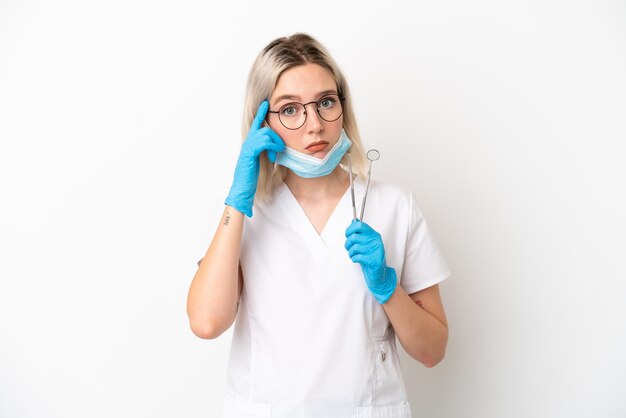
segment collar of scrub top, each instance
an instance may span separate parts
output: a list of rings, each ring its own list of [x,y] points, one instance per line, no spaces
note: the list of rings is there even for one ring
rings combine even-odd
[[[350,180],[350,187],[351,199],[353,215],[353,221],[357,221],[356,210],[355,198],[354,185],[354,174],[353,176],[351,157],[350,150],[347,151],[348,161],[348,168]],[[359,220],[362,221],[363,219],[366,200],[370,182],[371,174],[371,162],[376,160],[370,160],[370,165],[368,171],[367,180],[364,193],[363,198],[361,205],[361,211]],[[272,171],[270,177],[270,185],[273,184],[273,178],[276,171],[277,165],[274,161]],[[374,151],[379,152],[376,150],[369,150]],[[344,165],[340,164],[342,167]]]

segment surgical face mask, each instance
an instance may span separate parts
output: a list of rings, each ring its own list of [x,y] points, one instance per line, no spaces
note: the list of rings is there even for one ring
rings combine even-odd
[[[325,176],[331,173],[339,163],[345,153],[350,147],[352,143],[342,127],[340,138],[323,159],[316,158],[310,155],[299,152],[286,146],[284,152],[277,153],[275,162],[288,168],[300,177],[311,178]]]

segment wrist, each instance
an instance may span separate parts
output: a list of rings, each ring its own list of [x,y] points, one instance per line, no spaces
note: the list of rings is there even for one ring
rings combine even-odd
[[[374,293],[373,291],[375,297],[379,303],[383,304],[387,302],[394,292],[397,287],[397,275],[395,269],[387,266],[383,274],[384,274],[383,285],[378,288]]]
[[[232,198],[229,194],[224,203],[228,206],[251,218],[253,214],[251,205],[246,204],[239,199]]]

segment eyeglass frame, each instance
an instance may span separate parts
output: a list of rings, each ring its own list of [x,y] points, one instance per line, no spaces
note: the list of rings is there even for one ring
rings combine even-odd
[[[326,94],[316,101],[312,101],[305,104],[298,102],[290,102],[282,105],[278,111],[272,111],[268,109],[268,113],[279,114],[278,117],[281,124],[287,129],[292,130],[296,130],[301,128],[305,124],[308,117],[306,106],[315,102],[316,106],[316,111],[322,120],[329,122],[333,122],[339,119],[343,114],[344,109],[342,102],[345,102],[345,97],[338,93],[329,93]],[[304,110],[305,118],[303,122],[299,127],[295,128],[290,128],[285,125],[280,118],[280,110],[285,106],[290,104],[299,104],[303,106]],[[329,96],[338,96],[342,108],[341,113],[335,120],[329,121],[323,118],[320,113],[318,103]]]

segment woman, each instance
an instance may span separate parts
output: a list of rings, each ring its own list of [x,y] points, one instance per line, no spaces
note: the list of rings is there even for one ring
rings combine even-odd
[[[447,324],[437,284],[451,275],[410,190],[387,182],[370,180],[364,220],[354,218],[349,171],[356,174],[353,178],[355,201],[360,203],[365,191],[365,157],[355,121],[348,84],[337,65],[323,46],[307,34],[299,33],[272,41],[261,52],[252,66],[247,85],[243,131],[244,139],[231,186],[219,207],[220,219],[212,241],[191,284],[187,305],[191,328],[200,338],[217,338],[237,319],[231,346],[223,417],[412,417],[397,354],[395,335],[410,356],[430,368],[443,358],[448,335]]]

